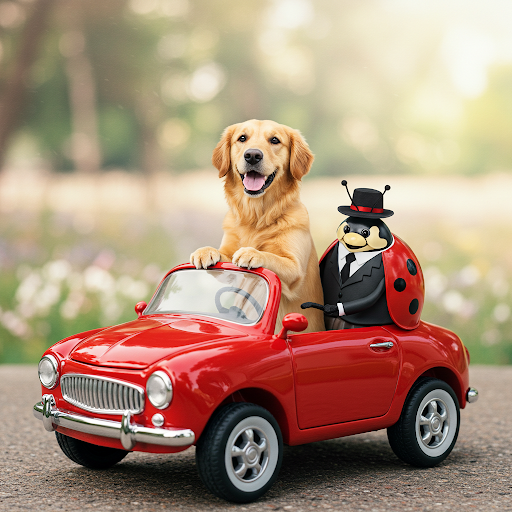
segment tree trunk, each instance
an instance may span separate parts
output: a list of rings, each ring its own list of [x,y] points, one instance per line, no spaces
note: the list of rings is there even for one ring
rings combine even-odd
[[[29,73],[42,45],[41,41],[44,35],[44,31],[54,0],[36,0],[23,29],[20,39],[18,51],[0,98],[0,170],[3,165],[7,148],[11,136],[18,125],[23,110],[26,106],[26,100],[29,87]]]
[[[71,3],[67,9],[65,20],[67,31],[61,38],[60,48],[61,52],[66,59],[66,71],[69,87],[69,95],[72,125],[71,148],[71,157],[77,171],[85,173],[95,173],[99,171],[101,166],[101,149],[98,132],[98,127],[96,97],[96,86],[94,78],[93,67],[87,53],[85,33],[83,25],[81,6],[79,3]]]

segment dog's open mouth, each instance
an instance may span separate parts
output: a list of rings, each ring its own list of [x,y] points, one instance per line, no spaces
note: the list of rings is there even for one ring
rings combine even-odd
[[[260,195],[270,186],[274,179],[277,171],[277,168],[271,175],[267,176],[263,175],[256,171],[250,171],[245,174],[239,174],[242,179],[244,187],[244,191],[248,194],[252,196]]]

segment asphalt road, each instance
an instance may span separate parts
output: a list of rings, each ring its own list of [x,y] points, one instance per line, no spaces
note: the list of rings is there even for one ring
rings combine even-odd
[[[479,390],[481,399],[461,412],[461,427],[458,442],[450,457],[438,467],[430,469],[417,469],[406,465],[395,457],[388,445],[385,431],[376,432],[296,447],[286,447],[283,466],[278,480],[272,489],[258,502],[246,505],[234,505],[215,498],[205,490],[196,472],[193,448],[176,455],[129,454],[121,463],[107,471],[93,471],[74,464],[61,453],[53,434],[45,431],[41,423],[32,416],[32,405],[41,399],[36,367],[29,366],[0,366],[0,394],[1,414],[0,445],[3,455],[0,461],[0,510],[72,511],[85,509],[135,511],[187,510],[191,511],[252,510],[306,511],[324,509],[351,511],[376,511],[512,510],[512,367],[472,367],[470,384]]]

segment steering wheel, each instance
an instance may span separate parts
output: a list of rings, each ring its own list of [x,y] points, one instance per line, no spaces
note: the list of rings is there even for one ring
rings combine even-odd
[[[237,318],[244,320],[248,320],[245,314],[239,307],[235,306],[231,306],[229,309],[222,306],[220,299],[222,294],[227,292],[231,292],[239,294],[246,298],[250,304],[255,308],[259,318],[263,313],[264,309],[257,301],[253,296],[246,291],[242,289],[237,287],[228,286],[219,289],[216,293],[215,298],[215,304],[219,312],[219,313],[226,314],[229,316]]]

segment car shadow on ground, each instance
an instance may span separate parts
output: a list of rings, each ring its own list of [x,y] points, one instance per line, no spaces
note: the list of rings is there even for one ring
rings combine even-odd
[[[293,447],[285,447],[283,464],[278,482],[269,492],[269,496],[279,494],[289,495],[302,493],[303,497],[316,494],[329,493],[331,488],[342,490],[360,490],[364,487],[372,492],[382,488],[390,489],[400,485],[421,485],[425,480],[432,479],[434,472],[440,477],[447,470],[461,475],[478,469],[478,463],[481,455],[476,448],[469,445],[456,447],[445,461],[433,468],[418,468],[403,462],[394,454],[388,442],[385,431],[376,432]]]
[[[332,492],[332,488],[343,490],[364,486],[371,490],[378,480],[383,485],[395,485],[399,479],[420,480],[425,477],[424,470],[412,467],[399,460],[393,453],[383,432],[318,442],[299,446],[285,446],[283,463],[278,480],[265,496],[257,503],[287,501],[293,498],[321,499],[322,494]],[[94,501],[101,496],[130,503],[157,503],[200,508],[217,507],[224,508],[228,503],[211,495],[202,484],[196,469],[194,448],[178,454],[158,454],[136,453],[129,454],[122,462],[106,471],[91,470],[76,466],[62,474],[62,487],[79,485],[87,495],[86,501]],[[454,452],[440,467],[447,464],[453,467],[464,465],[472,454]]]
[[[384,435],[377,439],[372,439],[360,436],[336,439],[298,446],[290,447],[285,447],[284,457],[280,480],[289,485],[300,485],[305,482],[311,485],[322,484],[329,480],[357,479],[359,475],[377,471],[392,471],[405,465],[393,453]]]

